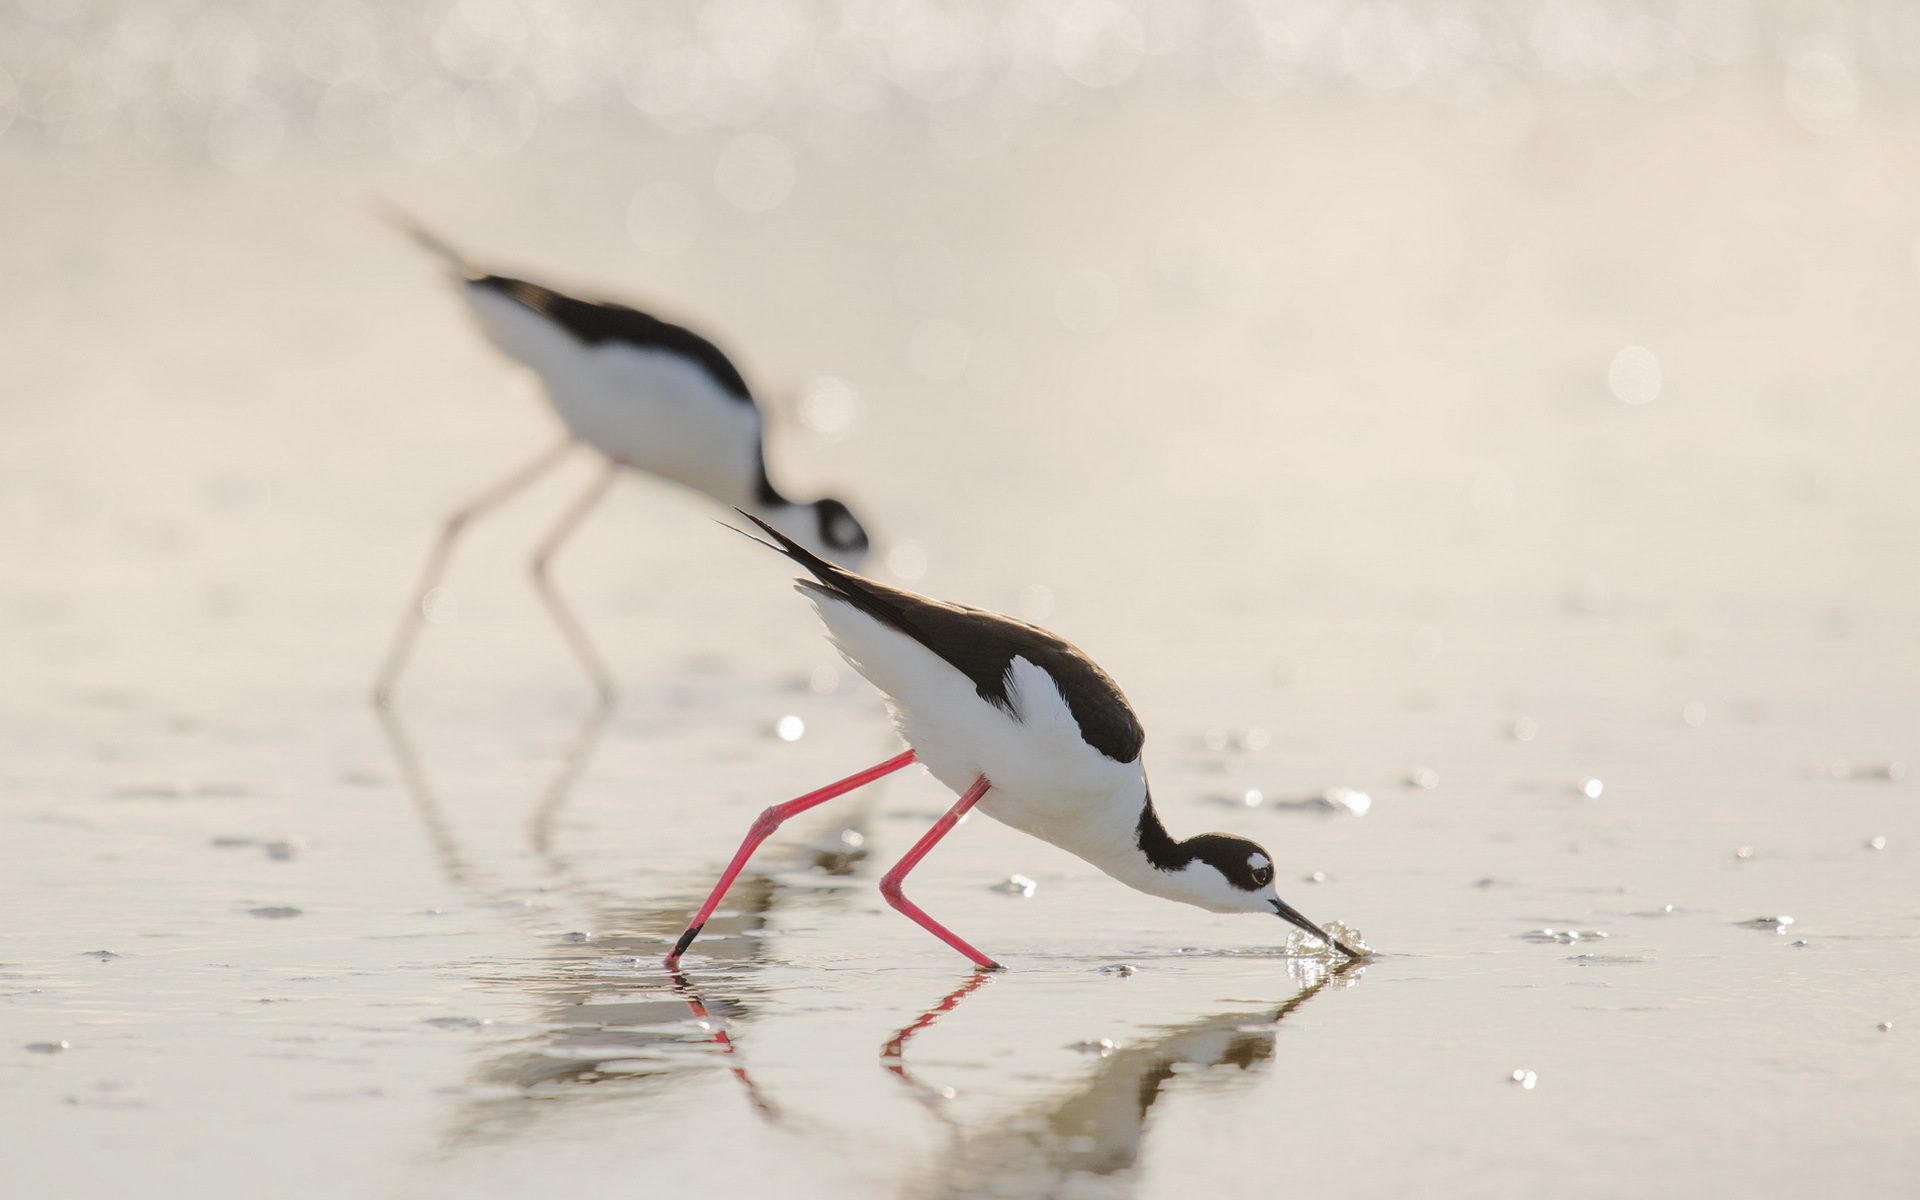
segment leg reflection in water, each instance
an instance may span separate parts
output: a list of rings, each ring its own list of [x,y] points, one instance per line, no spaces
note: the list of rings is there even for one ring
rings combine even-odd
[[[735,1077],[752,1111],[771,1121],[779,1117],[749,1075],[733,1036],[760,1009],[763,992],[756,978],[776,913],[794,894],[811,901],[837,902],[835,890],[785,890],[770,871],[811,869],[842,876],[863,871],[866,808],[769,859],[766,869],[741,875],[709,925],[701,951],[709,963],[698,992],[684,976],[663,977],[655,968],[698,896],[678,893],[636,902],[585,879],[559,847],[560,819],[606,726],[606,711],[591,713],[571,738],[551,779],[540,791],[525,838],[546,878],[514,888],[475,860],[458,832],[459,822],[431,783],[413,738],[395,710],[375,710],[415,814],[445,878],[477,907],[499,914],[541,947],[533,956],[500,961],[493,972],[475,979],[483,988],[524,996],[534,1009],[499,1035],[462,1084],[445,1090],[456,1097],[445,1138],[449,1149],[521,1137],[585,1105],[618,1102],[658,1106],[720,1065]],[[448,1027],[478,1025],[468,1018],[435,1018]]]
[[[952,1091],[933,1088],[917,1080],[905,1065],[906,1044],[980,987],[986,976],[974,977],[913,1023],[895,1033],[882,1050],[882,1064],[933,1109],[950,1131],[949,1143],[943,1155],[903,1189],[902,1195],[949,1200],[980,1196],[1028,1196],[1056,1198],[1120,1198],[1134,1193],[1150,1114],[1168,1080],[1189,1070],[1198,1087],[1234,1086],[1273,1057],[1279,1023],[1326,988],[1356,984],[1365,972],[1364,960],[1347,959],[1332,967],[1318,960],[1293,959],[1287,965],[1299,990],[1273,1010],[1223,1012],[1157,1031],[1144,1041],[1099,1048],[1100,1060],[1090,1076],[1044,1102],[998,1115],[989,1125],[968,1129],[945,1110]]]

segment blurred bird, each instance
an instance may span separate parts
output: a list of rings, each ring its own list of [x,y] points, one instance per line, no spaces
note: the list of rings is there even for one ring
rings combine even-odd
[[[1152,803],[1141,760],[1145,732],[1115,682],[1079,650],[1043,629],[999,614],[934,600],[867,579],[825,560],[765,521],[744,513],[779,543],[775,547],[813,574],[796,586],[814,605],[835,644],[854,668],[884,693],[907,752],[838,783],[765,810],[665,962],[677,964],[752,853],[785,819],[916,761],[961,798],[882,880],[881,891],[891,905],[985,969],[998,965],[904,898],[905,875],[973,808],[1080,857],[1140,891],[1213,911],[1275,914],[1353,959],[1362,955],[1309,921],[1275,893],[1273,860],[1256,842],[1212,832],[1175,840],[1164,827]]]
[[[582,443],[604,458],[596,478],[540,543],[529,565],[537,590],[607,704],[615,698],[611,673],[548,577],[551,559],[607,491],[620,467],[644,471],[700,492],[748,513],[827,559],[857,566],[869,548],[868,532],[844,503],[832,498],[796,503],[774,487],[764,466],[762,413],[740,371],[717,346],[697,333],[621,304],[576,298],[538,283],[484,272],[443,241],[396,214],[394,223],[452,268],[463,298],[492,345],[534,371],[567,432],[560,441],[452,513],[444,522],[376,684],[375,703],[386,704],[425,616],[424,606],[444,571],[457,538],[471,523],[532,483]]]

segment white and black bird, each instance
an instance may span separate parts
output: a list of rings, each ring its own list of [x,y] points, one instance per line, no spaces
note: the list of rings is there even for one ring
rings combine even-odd
[[[796,581],[850,664],[886,696],[896,728],[910,749],[890,761],[762,813],[729,867],[668,958],[670,967],[683,954],[753,851],[783,820],[916,760],[961,798],[882,880],[888,902],[984,968],[997,964],[913,905],[901,892],[905,876],[971,807],[1076,855],[1137,890],[1214,912],[1276,915],[1353,958],[1361,954],[1333,938],[1277,895],[1273,858],[1256,842],[1231,834],[1207,833],[1178,840],[1166,830],[1152,802],[1142,762],[1143,728],[1115,682],[1083,652],[1042,628],[996,613],[931,599],[872,581],[827,561],[764,521],[755,521],[814,578]]]
[[[765,466],[763,415],[742,373],[716,345],[698,333],[620,303],[577,298],[536,282],[485,272],[437,238],[404,220],[397,221],[414,239],[451,266],[462,297],[489,342],[536,374],[565,430],[562,439],[447,517],[376,684],[376,701],[388,699],[421,624],[428,593],[437,585],[459,534],[477,518],[531,484],[581,445],[603,458],[594,481],[539,544],[530,565],[535,584],[561,629],[607,702],[614,696],[611,674],[552,584],[548,570],[552,557],[605,493],[621,467],[642,471],[697,491],[764,521],[799,544],[833,561],[857,565],[869,550],[868,532],[843,502],[829,498],[797,503],[775,488]]]

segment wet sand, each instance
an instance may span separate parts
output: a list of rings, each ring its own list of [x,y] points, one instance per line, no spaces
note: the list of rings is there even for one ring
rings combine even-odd
[[[1758,80],[1732,74],[1673,106],[1591,97],[1492,143],[1430,102],[1338,96],[1278,109],[1184,100],[1059,116],[982,158],[932,154],[907,123],[803,165],[791,201],[760,215],[709,202],[690,251],[651,257],[625,239],[626,199],[651,180],[705,185],[718,135],[415,167],[296,154],[249,177],[157,164],[66,169],[15,145],[0,201],[10,384],[0,410],[0,637],[8,666],[0,791],[0,1124],[8,1191],[31,1197],[164,1196],[1274,1196],[1908,1196],[1920,1174],[1920,903],[1914,743],[1919,303],[1909,119],[1884,107],[1833,139],[1794,127]],[[937,596],[1037,615],[1104,663],[1143,715],[1155,796],[1176,833],[1223,828],[1263,840],[1303,912],[1361,928],[1380,956],[1343,973],[1282,954],[1284,926],[1173,908],[984,819],[969,822],[914,875],[915,899],[1012,968],[988,981],[881,904],[872,883],[949,799],[915,772],[828,808],[769,851],[675,982],[654,962],[755,811],[893,753],[879,702],[835,661],[779,561],[715,526],[712,506],[645,480],[622,485],[557,569],[617,669],[625,700],[605,723],[526,584],[523,557],[584,478],[584,462],[479,529],[455,569],[456,618],[430,630],[386,726],[365,693],[435,520],[551,435],[527,382],[478,343],[431,266],[365,211],[386,196],[498,263],[656,303],[721,336],[777,412],[776,478],[858,501],[895,564]],[[850,380],[863,404],[843,437],[807,430],[793,398],[821,374]],[[1659,393],[1646,398],[1608,368],[1628,345],[1657,356]],[[1369,797],[1363,816],[1323,802],[1344,786]],[[1012,872],[1038,881],[1030,898],[992,890]]]

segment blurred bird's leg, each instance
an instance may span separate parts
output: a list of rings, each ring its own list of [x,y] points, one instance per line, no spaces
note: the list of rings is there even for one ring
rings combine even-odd
[[[564,513],[536,550],[529,566],[535,586],[570,646],[595,684],[603,707],[612,707],[616,697],[611,673],[551,581],[549,569],[552,558],[602,498],[614,480],[619,465],[611,459],[604,459],[597,475],[588,488]]]
[[[373,699],[377,705],[386,706],[425,616],[425,602],[443,575],[457,539],[470,523],[505,502],[560,462],[573,447],[574,441],[568,436],[458,509],[444,521],[376,682]]]
[[[999,970],[1000,966],[935,920],[903,895],[903,879],[986,793],[992,785],[983,774],[893,868],[883,878],[880,889],[889,904],[984,969]]]
[[[770,806],[759,815],[728,866],[665,960],[664,965],[671,971],[693,942],[753,853],[779,826],[792,817],[909,765],[915,761],[915,751],[908,750],[894,758],[788,802]]]

